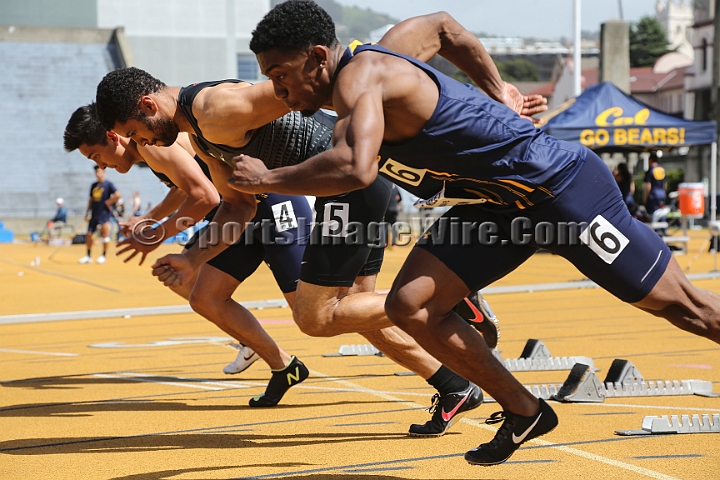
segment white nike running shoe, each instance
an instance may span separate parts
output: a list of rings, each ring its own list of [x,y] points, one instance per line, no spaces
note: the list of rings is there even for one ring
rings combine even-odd
[[[96,259],[96,263],[98,264],[102,264],[106,263],[106,258],[103,254],[102,256],[100,256]]]
[[[91,257],[87,255],[78,260],[78,263],[83,264],[89,264],[93,263],[93,261]]]
[[[236,359],[222,369],[225,374],[235,374],[240,373],[247,369],[251,365],[260,358],[255,351],[251,349],[251,348],[239,343],[230,342],[229,345],[239,350]]]

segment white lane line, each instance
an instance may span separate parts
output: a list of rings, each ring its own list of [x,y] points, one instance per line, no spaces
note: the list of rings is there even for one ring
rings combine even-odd
[[[594,454],[581,450],[575,448],[559,445],[539,439],[532,440],[541,445],[546,445],[564,452],[618,468],[626,470],[655,479],[664,480],[679,480],[678,478],[631,464]]]
[[[93,374],[92,376],[104,378],[122,379],[177,386],[185,386],[193,388],[199,388],[203,385],[217,388],[206,388],[210,390],[226,390],[259,387],[264,387],[268,384],[260,382],[242,382],[232,381],[228,382],[198,381],[194,379],[185,377],[171,377],[155,374],[150,374],[135,372],[117,372],[114,374]],[[351,388],[336,388],[324,386],[317,386],[300,384],[293,387],[293,389],[313,390],[317,390],[325,392],[342,392],[357,393],[359,386],[351,384]],[[430,397],[429,393],[403,392],[385,392],[374,390],[368,390],[372,394],[416,396],[421,397]],[[313,371],[313,375],[320,377],[331,378]],[[159,380],[159,378],[171,379],[174,381]],[[418,404],[410,404],[415,408]],[[390,399],[395,397],[387,397]]]
[[[76,357],[80,354],[70,353],[46,352],[36,351],[18,350],[1,348],[0,347],[0,352],[15,353],[23,354],[42,355],[58,356],[69,357]]]
[[[663,480],[679,480],[678,478],[666,475],[652,470],[609,458],[587,452],[574,448],[560,445],[540,439],[534,439],[527,443],[533,443],[550,447],[564,452],[570,454],[616,467],[622,469],[653,478]],[[424,406],[411,402],[403,401],[397,398],[374,390],[369,388],[360,386],[348,381],[339,379],[314,371],[310,372],[315,376],[334,380],[344,385],[356,387],[358,392],[362,392],[378,396],[389,401],[400,402],[405,405],[422,408]],[[498,429],[476,421],[464,418],[460,418],[460,422],[495,432]]]
[[[181,305],[146,307],[138,307],[114,309],[43,313],[4,315],[0,315],[0,325],[38,322],[114,318],[122,318],[127,315],[134,316],[140,316],[194,313],[188,304]],[[287,301],[283,299],[268,299],[259,301],[243,301],[239,302],[246,308],[250,309],[283,308],[287,307]]]
[[[217,391],[218,390],[225,390],[228,388],[223,388],[213,387],[208,385],[184,383],[178,382],[174,382],[160,381],[142,378],[132,377],[121,375],[97,374],[93,374],[92,376],[101,378],[120,379],[133,381],[159,384],[175,386],[188,388],[192,388]]]
[[[637,405],[631,404],[609,403],[575,403],[572,405],[580,405],[589,407],[593,406],[604,407],[615,407],[632,408],[645,409],[668,410],[674,410],[706,412],[718,412],[719,408],[699,408],[684,406],[675,406],[653,405]]]
[[[540,439],[532,439],[529,443],[545,446],[570,454],[632,472],[652,478],[662,480],[678,480],[677,478],[652,470],[609,458],[587,452],[576,448],[560,445]],[[207,382],[187,383],[152,380],[153,375],[133,372],[121,372],[117,375],[97,374],[93,376],[108,378],[114,378],[192,388],[211,390],[226,390],[230,388],[248,388],[235,386],[219,382]],[[361,386],[352,382],[311,370],[311,375],[333,381],[347,387],[347,391],[370,394],[383,399],[394,402],[413,408],[426,408],[417,403],[401,399],[388,393]],[[460,422],[494,432],[498,429],[471,419],[461,418]],[[329,388],[298,385],[292,388],[311,388],[325,390],[332,390]],[[401,395],[427,396],[427,394],[414,393],[410,395],[402,391]],[[628,407],[639,407],[634,405],[615,404],[611,406]],[[651,408],[668,408],[666,407],[647,407]],[[212,385],[223,385],[218,387]]]

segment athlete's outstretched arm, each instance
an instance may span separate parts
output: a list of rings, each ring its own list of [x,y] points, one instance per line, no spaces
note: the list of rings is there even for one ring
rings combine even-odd
[[[168,219],[160,225],[146,228],[140,232],[135,232],[117,246],[124,246],[116,255],[120,255],[130,251],[130,255],[123,261],[128,262],[139,253],[142,255],[139,264],[142,265],[147,254],[156,249],[164,239],[171,237],[202,220],[205,215],[220,202],[220,198],[215,188],[190,153],[177,143],[166,147],[138,146],[138,151],[146,162],[153,170],[165,174],[185,194],[185,199],[179,207],[171,212]],[[159,220],[165,217],[158,217],[153,220]]]
[[[547,99],[540,95],[524,96],[513,85],[503,81],[492,59],[479,40],[446,12],[438,13],[410,18],[394,26],[384,35],[379,44],[393,51],[413,57],[424,62],[429,61],[436,53],[447,59],[464,72],[487,94],[492,98],[507,105],[522,116],[527,117],[547,110]]]
[[[248,222],[255,216],[257,205],[254,195],[239,192],[228,187],[227,180],[232,174],[232,169],[221,161],[200,153],[200,157],[205,161],[209,168],[213,182],[223,199],[221,205],[213,219],[211,228],[206,229],[199,239],[192,247],[181,254],[167,255],[161,258],[152,265],[154,275],[167,286],[180,286],[185,284],[200,266],[216,256],[238,240]],[[225,228],[228,223],[234,223],[238,228]],[[193,141],[193,149],[199,150]],[[230,234],[232,238],[228,238],[226,232]],[[207,237],[214,234],[215,238]]]
[[[220,196],[211,181],[206,177],[198,163],[186,150],[176,143],[168,147],[139,147],[138,149],[145,160],[154,170],[164,173],[187,196],[185,201],[180,205],[174,215],[170,217],[164,226],[166,238],[172,236],[187,227],[200,221],[216,206],[220,203]],[[176,225],[176,220],[186,218],[190,219],[181,226]]]
[[[233,172],[232,187],[240,191],[252,193],[273,192],[287,194],[327,196],[364,188],[372,183],[378,174],[377,163],[377,154],[380,149],[384,133],[383,94],[377,70],[358,71],[354,66],[348,64],[346,74],[340,77],[336,86],[333,101],[338,117],[333,133],[333,148],[296,165],[268,170],[261,160],[243,155],[236,157],[236,167]]]

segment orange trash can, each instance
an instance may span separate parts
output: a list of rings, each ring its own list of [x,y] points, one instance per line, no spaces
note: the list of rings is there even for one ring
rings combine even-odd
[[[680,183],[678,186],[678,195],[679,209],[682,216],[693,218],[703,218],[705,209],[704,200],[704,187],[703,183]]]

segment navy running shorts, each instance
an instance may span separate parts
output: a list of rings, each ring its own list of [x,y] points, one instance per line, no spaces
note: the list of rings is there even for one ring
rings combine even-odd
[[[252,274],[263,261],[268,265],[279,287],[283,293],[295,292],[300,272],[300,266],[305,248],[309,237],[312,212],[306,198],[302,196],[293,196],[269,193],[266,199],[258,203],[256,216],[251,221],[253,225],[246,228],[238,241],[206,263],[242,282]],[[195,233],[185,246],[188,250],[198,239],[200,234],[208,228],[207,226]]]
[[[100,225],[110,222],[111,217],[109,213],[98,217],[91,217],[89,221],[88,226],[87,233],[90,234],[94,233]]]
[[[478,290],[507,275],[541,248],[566,258],[588,278],[623,301],[634,304],[646,297],[664,273],[671,257],[670,249],[653,230],[630,215],[615,181],[608,168],[596,154],[588,152],[586,161],[573,181],[556,197],[533,207],[510,213],[499,213],[476,206],[457,206],[452,208],[419,239],[416,247],[424,249],[439,259],[461,278],[471,291]]]
[[[306,248],[300,275],[302,281],[313,285],[351,287],[358,276],[376,275],[380,271],[384,255],[385,240],[383,238],[384,229],[382,223],[391,195],[390,182],[378,176],[371,185],[363,189],[328,197],[317,197],[315,205],[316,217],[309,244]]]

